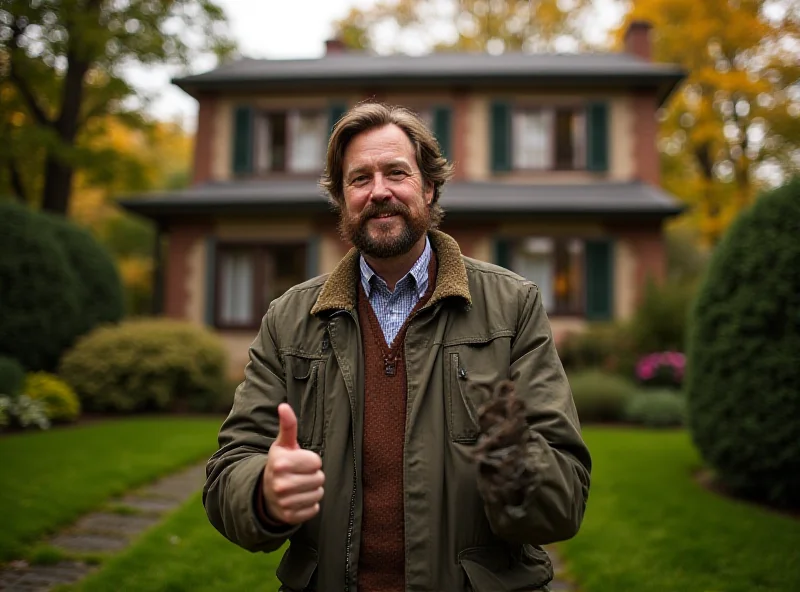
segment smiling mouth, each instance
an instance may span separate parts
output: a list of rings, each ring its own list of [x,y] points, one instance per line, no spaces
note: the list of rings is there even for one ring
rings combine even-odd
[[[398,216],[398,214],[383,214],[375,216],[374,215],[373,219],[379,219],[377,220],[392,218]]]

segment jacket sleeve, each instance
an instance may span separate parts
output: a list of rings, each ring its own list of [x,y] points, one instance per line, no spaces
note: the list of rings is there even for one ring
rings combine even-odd
[[[261,330],[249,349],[249,362],[245,369],[245,379],[236,391],[232,408],[219,433],[219,449],[207,463],[203,502],[208,517],[213,526],[229,540],[248,550],[268,552],[277,550],[300,526],[280,528],[264,521],[257,505],[261,499],[259,492],[268,451],[277,434],[279,422],[276,407],[286,399],[286,388],[283,370],[275,338],[274,307],[270,307],[262,322]]]
[[[516,393],[525,403],[528,424],[534,438],[524,455],[528,470],[534,473],[533,485],[523,494],[520,508],[486,507],[487,515],[496,535],[511,542],[542,545],[570,538],[577,533],[582,522],[589,491],[591,464],[590,454],[581,437],[579,422],[570,387],[554,345],[551,329],[536,285],[527,284],[521,295],[517,332],[511,344],[510,378],[514,381]]]

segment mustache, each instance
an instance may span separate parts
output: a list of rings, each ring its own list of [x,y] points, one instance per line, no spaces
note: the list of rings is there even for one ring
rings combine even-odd
[[[395,202],[396,203],[369,203],[362,211],[359,217],[362,222],[364,222],[373,217],[384,215],[398,215],[406,217],[410,214],[410,210],[403,204]]]

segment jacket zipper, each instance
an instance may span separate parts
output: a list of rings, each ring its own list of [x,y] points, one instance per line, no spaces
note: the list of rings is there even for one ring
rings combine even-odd
[[[351,432],[353,436],[353,477],[349,513],[349,522],[346,543],[345,592],[350,592],[350,582],[351,578],[350,571],[352,547],[352,541],[354,529],[354,521],[355,503],[357,484],[357,469],[355,443],[356,438],[355,423],[355,410],[352,404],[351,398]],[[360,333],[360,329],[358,321],[353,313],[348,313],[354,321]]]

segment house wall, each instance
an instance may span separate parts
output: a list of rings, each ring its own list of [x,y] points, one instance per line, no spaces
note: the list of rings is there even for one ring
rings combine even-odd
[[[453,110],[451,148],[456,167],[456,179],[516,183],[574,184],[597,182],[599,175],[583,171],[541,172],[510,172],[497,177],[490,171],[490,104],[496,98],[552,105],[583,103],[594,98],[609,101],[610,149],[608,171],[599,178],[620,182],[639,180],[658,184],[658,156],[656,146],[655,94],[600,90],[592,95],[557,92],[526,92],[499,88],[490,93],[453,89],[443,92],[413,93],[386,93],[372,89],[332,96],[313,96],[294,94],[264,96],[249,94],[199,97],[198,135],[195,148],[194,183],[231,180],[233,110],[239,104],[250,104],[263,108],[301,107],[327,109],[334,100],[351,106],[368,98],[419,109],[438,104],[449,104]],[[333,224],[299,218],[278,220],[221,218],[210,223],[183,222],[171,229],[165,272],[165,314],[205,325],[208,264],[207,235],[224,240],[305,239],[318,236],[318,273],[332,272],[348,248],[340,239]],[[665,270],[664,244],[659,227],[609,226],[597,221],[537,220],[533,222],[510,221],[498,224],[448,224],[447,218],[442,229],[455,236],[465,255],[484,261],[494,260],[494,237],[536,235],[598,237],[614,237],[614,313],[617,320],[631,317],[648,277],[663,278]],[[224,331],[220,333],[230,354],[232,375],[240,375],[247,358],[247,351],[255,335],[255,331]],[[567,332],[581,330],[587,323],[581,318],[553,317],[550,322],[557,340]]]
[[[199,325],[207,325],[207,296],[208,276],[213,270],[208,269],[208,237],[213,236],[218,241],[306,240],[313,236],[318,237],[318,273],[330,273],[348,249],[333,226],[300,218],[246,220],[229,218],[221,218],[209,224],[188,223],[171,229],[166,266],[166,315],[183,319]],[[614,238],[614,319],[622,320],[630,318],[649,278],[664,278],[664,244],[659,227],[610,226],[591,221],[566,223],[553,220],[527,222],[511,221],[494,224],[445,224],[443,229],[456,239],[465,255],[480,260],[492,262],[494,257],[493,242],[495,236],[573,236],[587,238],[607,236]],[[252,330],[217,331],[223,341],[230,359],[230,372],[233,377],[238,377],[247,361],[248,348],[258,331]],[[586,321],[580,317],[550,317],[553,334],[557,342],[569,332],[580,331],[586,327]]]
[[[604,178],[620,182],[642,179],[651,182],[658,179],[657,170],[658,160],[656,147],[655,94],[628,94],[615,93],[575,94],[515,91],[486,93],[475,93],[458,89],[447,92],[415,93],[384,93],[379,98],[391,104],[401,104],[415,110],[438,104],[450,104],[454,115],[451,144],[456,168],[456,179],[479,181],[492,179],[490,168],[490,130],[489,109],[493,98],[502,97],[515,101],[553,105],[575,104],[595,99],[608,101],[610,109],[610,148],[609,169]],[[362,94],[344,94],[337,96],[279,95],[272,96],[250,95],[235,95],[218,98],[201,98],[195,162],[195,181],[212,180],[222,181],[231,179],[232,119],[236,104],[251,104],[264,109],[293,107],[326,109],[333,100],[352,105],[376,94],[366,92]],[[512,183],[531,182],[554,184],[595,183],[598,175],[580,171],[554,171],[550,172],[515,172],[503,174],[500,180]],[[214,144],[209,148],[202,148],[207,143]]]
[[[327,109],[332,102],[339,102],[351,106],[364,99],[363,95],[359,93],[334,93],[329,95],[319,96],[310,96],[306,94],[282,94],[278,95],[244,94],[237,94],[227,95],[217,101],[214,122],[215,135],[213,139],[213,159],[211,176],[214,180],[221,181],[231,180],[232,176],[231,164],[232,158],[233,124],[233,114],[237,105],[247,104],[264,109],[273,108],[277,109],[294,108]]]
[[[496,97],[503,97],[513,101],[536,103],[551,106],[579,104],[589,100],[607,100],[610,108],[610,149],[609,170],[605,176],[610,180],[621,182],[634,180],[636,170],[637,148],[641,149],[647,138],[643,138],[637,145],[634,141],[636,121],[633,102],[627,95],[609,94],[517,93],[474,93],[468,96],[468,119],[463,139],[468,141],[464,148],[465,178],[469,180],[501,180],[511,183],[528,182],[554,184],[592,183],[597,181],[597,174],[579,171],[505,172],[500,179],[495,179],[490,167],[490,104]]]

